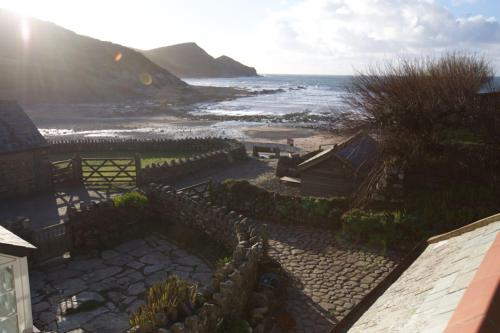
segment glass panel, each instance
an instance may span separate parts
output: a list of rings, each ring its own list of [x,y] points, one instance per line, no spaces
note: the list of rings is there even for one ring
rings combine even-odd
[[[17,304],[14,281],[14,271],[13,266],[8,266],[0,268],[0,333],[18,333],[19,331],[18,327]]]
[[[19,333],[17,316],[13,316],[6,319],[2,321],[0,321],[0,333]]]
[[[14,277],[13,266],[9,266],[1,268],[0,269],[0,294],[4,294],[5,292],[9,292],[13,290],[14,288]]]

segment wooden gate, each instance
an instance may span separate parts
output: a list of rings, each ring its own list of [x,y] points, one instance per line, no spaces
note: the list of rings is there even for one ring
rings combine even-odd
[[[140,156],[133,158],[81,158],[81,172],[83,184],[96,186],[105,185],[135,185],[139,183],[140,175]]]
[[[74,182],[73,160],[69,159],[71,160],[67,160],[55,162],[52,163],[52,180],[54,185],[62,185],[69,184]]]

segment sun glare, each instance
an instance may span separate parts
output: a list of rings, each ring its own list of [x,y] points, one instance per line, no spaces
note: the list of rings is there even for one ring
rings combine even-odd
[[[31,33],[29,23],[26,19],[23,19],[21,25],[21,36],[24,42],[27,43],[29,42],[31,35]]]

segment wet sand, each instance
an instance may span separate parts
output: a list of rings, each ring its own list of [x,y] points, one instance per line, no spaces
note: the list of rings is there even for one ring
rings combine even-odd
[[[319,145],[330,145],[337,144],[345,140],[346,136],[342,134],[337,134],[325,131],[312,129],[306,129],[290,127],[259,126],[261,127],[244,128],[243,132],[249,137],[249,141],[266,144],[267,143],[271,143],[278,144],[282,146],[287,146],[287,138],[291,138],[294,139],[294,147],[299,149],[301,151],[311,151],[319,149]]]
[[[178,109],[172,109],[156,101],[141,101],[118,104],[43,105],[23,106],[37,126],[46,137],[53,139],[104,138],[137,138],[144,139],[200,137],[213,136],[234,138],[245,142],[249,150],[255,144],[278,146],[285,151],[308,151],[317,150],[320,145],[340,143],[347,136],[319,129],[298,127],[292,123],[275,123],[262,121],[214,120],[198,119],[187,114],[194,106]],[[294,149],[287,145],[287,138],[294,138]]]

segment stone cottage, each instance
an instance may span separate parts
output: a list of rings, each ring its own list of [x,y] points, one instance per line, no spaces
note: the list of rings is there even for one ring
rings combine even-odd
[[[325,150],[323,150],[298,165],[298,172],[301,182],[301,194],[315,196],[346,196],[351,195],[365,178],[373,166],[378,156],[378,145],[377,141],[367,134],[361,132],[341,144]]]
[[[31,120],[26,114],[18,103],[14,101],[0,101],[0,198],[4,198],[21,196],[44,190],[50,187],[51,183],[50,174],[50,165],[47,158],[47,150],[48,144]]]

